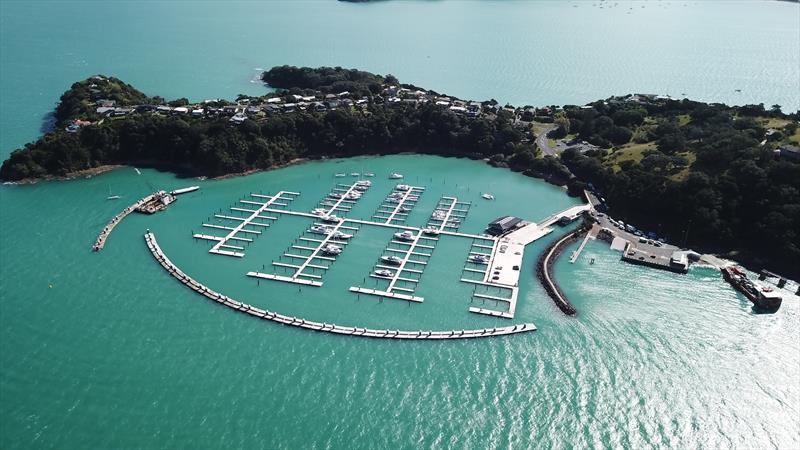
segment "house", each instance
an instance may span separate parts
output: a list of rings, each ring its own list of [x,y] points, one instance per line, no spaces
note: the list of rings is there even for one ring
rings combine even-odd
[[[222,109],[222,114],[227,115],[235,115],[237,112],[237,108],[236,106],[228,105],[229,106],[224,106]]]
[[[281,103],[283,100],[279,97],[274,97],[267,99],[266,102],[272,104],[277,103]]]
[[[173,113],[180,114],[186,114],[189,112],[188,108],[184,107],[177,107],[173,109]]]
[[[229,121],[234,123],[236,124],[240,124],[244,122],[247,118],[245,115],[241,114],[236,114],[230,118]]]
[[[520,218],[512,216],[505,216],[496,219],[489,224],[487,230],[488,233],[496,236],[501,235],[507,232],[516,228],[522,221]]]
[[[162,105],[157,107],[156,110],[158,113],[169,114],[171,113],[172,109],[171,107]]]
[[[199,108],[191,111],[191,115],[194,117],[201,117],[203,116],[205,112],[204,110],[205,109]]]
[[[96,101],[97,106],[100,107],[104,107],[108,108],[116,106],[116,101],[107,99],[100,99]]]
[[[131,108],[113,108],[109,115],[112,117],[118,117],[125,116],[135,111]]]
[[[455,113],[460,114],[466,113],[467,110],[466,107],[460,106],[452,106],[448,109],[451,111]]]
[[[108,114],[114,110],[116,108],[112,107],[100,107],[96,108],[96,113],[103,115]]]
[[[136,112],[141,113],[148,113],[153,112],[157,109],[155,105],[149,105],[145,104],[147,105],[139,105],[135,108]]]

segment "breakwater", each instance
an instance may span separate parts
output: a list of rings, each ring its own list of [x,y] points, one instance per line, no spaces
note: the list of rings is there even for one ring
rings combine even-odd
[[[584,234],[588,232],[587,228],[582,227],[574,231],[568,233],[564,236],[547,247],[542,254],[537,262],[536,269],[536,274],[548,294],[562,312],[568,315],[574,315],[578,312],[564,295],[556,283],[552,274],[552,268],[555,261],[568,245],[580,239]]]
[[[220,304],[235,310],[258,318],[305,329],[344,335],[363,337],[408,340],[442,340],[476,338],[508,335],[536,331],[534,323],[527,323],[503,327],[466,330],[422,331],[381,330],[362,327],[350,327],[311,321],[300,318],[287,316],[255,307],[230,298],[212,290],[196,281],[184,273],[167,258],[156,241],[155,235],[148,230],[144,237],[149,250],[162,267],[183,284],[198,293]]]
[[[133,212],[138,208],[150,201],[154,198],[155,194],[150,194],[127,207],[112,218],[100,232],[92,248],[92,250],[96,252],[103,249],[107,239],[116,226],[118,224],[128,215]]]

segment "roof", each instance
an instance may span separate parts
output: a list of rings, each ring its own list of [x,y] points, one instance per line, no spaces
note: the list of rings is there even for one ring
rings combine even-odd
[[[504,216],[499,218],[498,218],[493,221],[488,225],[493,226],[491,225],[509,226],[518,223],[522,220],[521,219],[513,216]]]

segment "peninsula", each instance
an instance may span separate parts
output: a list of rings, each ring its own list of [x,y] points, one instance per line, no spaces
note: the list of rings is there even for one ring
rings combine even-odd
[[[17,150],[0,166],[0,178],[9,182],[67,176],[109,165],[126,164],[164,168],[192,175],[218,176],[272,168],[295,160],[410,152],[474,158],[566,186],[574,196],[588,187],[601,193],[603,204],[614,216],[653,230],[678,244],[730,256],[756,267],[767,267],[795,278],[800,272],[800,136],[797,113],[784,114],[777,104],[768,109],[761,105],[730,106],[642,94],[614,97],[580,106],[504,106],[493,100],[469,101],[402,83],[393,76],[339,68],[300,68],[280,65],[262,73],[262,80],[275,90],[263,96],[240,96],[234,101],[215,99],[194,103],[184,98],[169,101],[147,95],[116,78],[98,75],[71,85],[55,110],[56,127],[35,142]]]

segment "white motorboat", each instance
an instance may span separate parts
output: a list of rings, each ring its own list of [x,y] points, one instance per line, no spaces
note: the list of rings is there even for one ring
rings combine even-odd
[[[492,194],[488,193],[484,193],[480,196],[483,198],[487,200],[494,200],[495,198]]]
[[[362,195],[360,193],[356,192],[351,192],[346,195],[346,197],[347,199],[354,200],[360,199]]]
[[[392,255],[390,256],[381,256],[380,260],[385,263],[394,265],[398,265],[402,263],[402,259],[396,256]]]
[[[423,233],[430,235],[436,235],[440,234],[440,230],[436,227],[432,226],[429,226],[422,230]]]
[[[354,173],[350,173],[350,175],[356,177],[360,176],[360,173],[356,172],[352,172]]]
[[[312,226],[309,230],[309,232],[316,234],[329,235],[331,230],[327,227],[323,226]]]
[[[400,203],[400,200],[397,199],[390,196],[390,197],[386,199],[386,200],[387,203],[391,203],[395,204]]]
[[[121,198],[121,196],[117,195],[112,195],[107,197],[107,200],[116,200]]]
[[[489,257],[484,255],[474,254],[476,255],[470,255],[469,260],[471,262],[479,264],[488,264],[489,262]]]
[[[403,184],[399,184],[395,186],[395,190],[400,191],[407,191],[411,189],[412,188],[408,185]]]
[[[320,217],[323,222],[332,223],[338,223],[342,221],[342,219],[337,217],[336,215],[324,215]]]
[[[342,198],[342,195],[338,193],[332,192],[334,193],[330,193],[329,196],[331,198],[338,199]]]
[[[406,230],[406,231],[395,233],[394,236],[396,239],[404,241],[412,241],[417,237],[410,231]]]
[[[410,208],[404,207],[400,207],[400,212],[407,213],[411,211]]]
[[[336,239],[342,239],[344,240],[349,239],[353,237],[353,235],[344,233],[337,230],[332,233],[332,237]]]
[[[326,209],[320,208],[316,208],[312,210],[311,213],[312,214],[316,216],[320,216],[321,217],[326,215],[328,211]]]
[[[322,253],[323,253],[327,255],[338,255],[342,252],[342,248],[339,246],[332,244],[327,244],[321,248]]]
[[[374,274],[378,276],[383,277],[389,278],[394,276],[394,272],[392,272],[392,271],[385,269],[374,270]]]
[[[344,173],[337,173],[333,176],[338,177],[344,177],[347,175]]]
[[[375,174],[370,172],[366,172],[365,174],[364,172],[364,176],[369,177],[374,177],[375,175]]]
[[[190,186],[190,187],[178,189],[174,190],[170,192],[172,195],[179,195],[181,194],[193,192],[200,189],[200,187],[198,186]]]
[[[445,218],[447,214],[445,211],[441,210],[434,210],[434,211],[431,216],[434,220],[435,219],[441,220]]]
[[[393,173],[388,177],[391,179],[402,179],[404,176],[401,174],[397,173]]]

